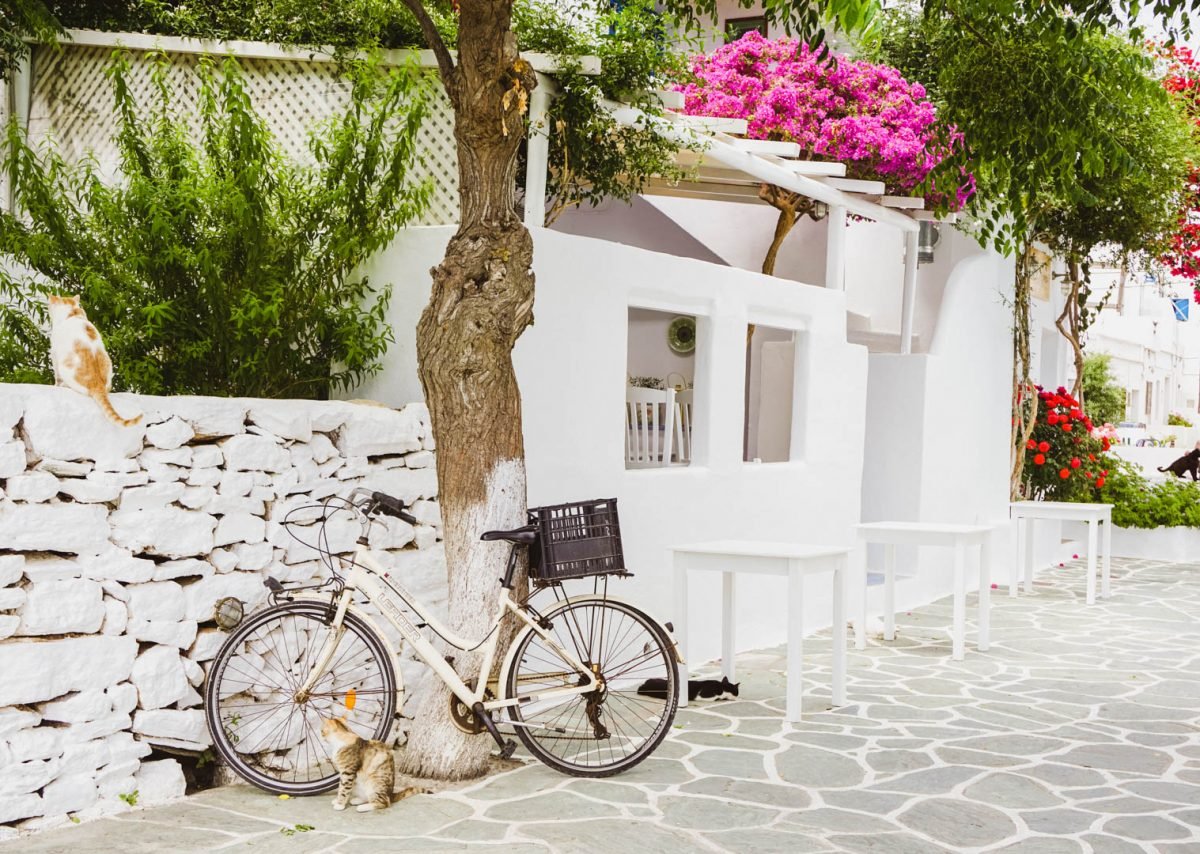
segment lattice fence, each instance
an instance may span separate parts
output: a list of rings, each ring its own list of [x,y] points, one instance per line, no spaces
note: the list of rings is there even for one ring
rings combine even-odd
[[[118,121],[113,109],[112,84],[107,72],[112,62],[112,47],[66,44],[58,51],[42,48],[34,50],[29,130],[33,140],[51,139],[66,159],[75,161],[91,154],[108,174],[115,172],[118,159],[114,139]],[[308,137],[315,128],[346,108],[350,90],[333,63],[295,59],[241,58],[240,62],[248,93],[256,109],[287,156],[302,161],[309,159]],[[419,222],[423,224],[450,224],[458,222],[458,178],[452,109],[441,87],[433,84],[434,98],[421,130],[418,162],[413,169],[415,181],[431,176],[435,188],[430,205]],[[199,117],[197,66],[201,59],[197,54],[168,52],[169,69],[165,80],[174,106],[183,114]],[[156,96],[150,53],[132,50],[129,83],[137,102],[149,106]]]

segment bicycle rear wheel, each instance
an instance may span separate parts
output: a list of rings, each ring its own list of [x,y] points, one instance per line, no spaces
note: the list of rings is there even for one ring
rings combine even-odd
[[[343,633],[326,671],[304,702],[296,702],[296,693],[312,671],[332,629],[328,624],[329,609],[326,603],[294,601],[253,614],[228,638],[211,666],[206,686],[207,723],[215,747],[224,761],[243,779],[270,792],[305,796],[332,789],[338,781],[330,750],[320,736],[323,719],[344,716],[348,726],[363,738],[384,740],[391,726],[396,708],[395,676],[387,647],[367,623],[353,613],[346,613]]]
[[[649,756],[663,739],[673,722],[678,700],[678,672],[671,642],[662,628],[647,615],[625,603],[592,598],[569,601],[543,615],[551,622],[550,634],[556,643],[596,674],[602,686],[590,693],[530,700],[509,708],[519,737],[532,754],[554,769],[573,776],[604,777],[627,771]],[[528,697],[555,689],[587,684],[587,677],[531,629],[519,638],[507,684],[507,697]]]

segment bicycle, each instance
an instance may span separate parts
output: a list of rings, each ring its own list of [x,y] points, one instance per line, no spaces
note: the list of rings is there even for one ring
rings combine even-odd
[[[270,605],[237,624],[213,661],[205,689],[208,727],[219,756],[243,779],[270,792],[293,795],[316,794],[333,788],[339,779],[319,734],[322,718],[341,717],[363,738],[386,740],[402,703],[404,690],[397,656],[355,595],[365,597],[451,690],[449,715],[464,733],[489,733],[507,759],[517,744],[503,737],[498,726],[511,727],[531,754],[554,769],[573,776],[604,777],[630,769],[655,751],[673,722],[678,700],[678,653],[666,630],[641,610],[606,595],[609,576],[625,576],[615,499],[530,509],[530,524],[515,530],[486,532],[483,541],[506,541],[512,546],[498,592],[496,616],[483,639],[457,637],[370,555],[367,548],[369,528],[381,513],[415,524],[401,499],[357,488],[346,499],[331,498],[320,504],[318,550],[334,574],[321,584],[287,587],[269,577]],[[358,514],[363,526],[352,559],[338,558],[328,550],[324,524],[341,508]],[[543,610],[513,598],[512,589],[520,549],[529,549],[531,590],[552,589],[556,600]],[[479,675],[465,681],[422,631],[428,630],[459,650],[480,651]],[[497,679],[490,678],[497,651],[500,621],[509,614],[523,624],[503,659]],[[592,594],[566,597],[563,580],[592,578]],[[284,524],[295,537],[294,522],[289,514]],[[662,680],[646,692],[648,679]],[[345,577],[335,561],[351,569]]]

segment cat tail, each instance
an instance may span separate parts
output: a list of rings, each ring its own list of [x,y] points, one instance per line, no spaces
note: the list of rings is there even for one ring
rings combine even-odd
[[[1167,468],[1163,467],[1159,467],[1156,469],[1160,472],[1166,472],[1167,470]]]
[[[135,425],[141,422],[143,416],[140,414],[133,418],[124,418],[117,412],[113,406],[106,390],[98,389],[99,390],[93,391],[91,395],[103,412],[115,423],[123,427],[127,427]]]

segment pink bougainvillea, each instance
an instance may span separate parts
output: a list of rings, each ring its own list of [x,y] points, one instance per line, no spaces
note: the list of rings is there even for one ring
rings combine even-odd
[[[961,140],[961,135],[940,123],[922,85],[907,82],[895,68],[839,57],[835,63],[820,59],[809,47],[793,39],[767,40],[754,30],[710,54],[693,56],[690,67],[698,80],[678,87],[684,94],[687,114],[747,119],[749,138],[791,141],[800,145],[803,157],[845,162],[848,176],[883,181],[891,192],[906,193],[921,183]],[[949,195],[951,208],[961,208],[974,192],[974,177],[964,173],[954,188],[932,188],[931,196]]]

